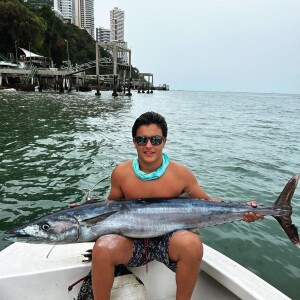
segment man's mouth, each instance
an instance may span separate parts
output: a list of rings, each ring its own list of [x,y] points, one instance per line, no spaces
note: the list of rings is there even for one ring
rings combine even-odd
[[[154,154],[154,152],[152,152],[146,151],[148,152],[144,152],[144,153],[146,156],[150,156]]]

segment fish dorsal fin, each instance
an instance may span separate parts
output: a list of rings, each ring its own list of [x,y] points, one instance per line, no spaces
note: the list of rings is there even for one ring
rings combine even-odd
[[[88,218],[81,221],[83,222],[87,223],[85,224],[93,225],[99,222],[104,220],[110,216],[118,212],[116,211],[112,211],[110,212],[96,216],[97,217]]]

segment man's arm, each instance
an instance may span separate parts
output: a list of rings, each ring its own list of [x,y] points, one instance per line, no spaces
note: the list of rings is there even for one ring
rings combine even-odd
[[[184,190],[183,192],[188,194],[190,198],[196,198],[206,200],[217,201],[221,201],[221,200],[217,198],[213,198],[209,196],[199,184],[196,178],[192,172],[190,170],[183,166],[181,166],[180,174],[182,179],[184,179],[185,185]]]
[[[117,166],[113,171],[111,177],[111,188],[110,193],[107,199],[110,200],[120,200],[125,198],[125,197],[121,188],[121,173],[120,166]]]

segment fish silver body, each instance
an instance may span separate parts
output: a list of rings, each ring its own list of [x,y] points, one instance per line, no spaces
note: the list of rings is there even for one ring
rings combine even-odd
[[[87,236],[91,236],[95,237],[113,233],[132,238],[148,238],[160,236],[179,229],[200,229],[206,227],[230,222],[242,219],[245,213],[250,211],[265,215],[280,215],[282,211],[272,208],[259,207],[254,208],[246,204],[244,205],[231,203],[219,202],[195,199],[187,199],[175,198],[171,199],[145,199],[129,201],[125,201],[121,204],[122,209],[96,224],[92,228],[82,227],[84,240]],[[91,228],[92,232],[88,232]]]
[[[196,199],[170,198],[142,199],[114,201],[96,201],[88,202],[79,206],[51,214],[11,230],[6,234],[12,234],[5,240],[38,243],[73,243],[94,241],[101,236],[111,234],[117,234],[131,238],[148,238],[160,236],[173,231],[183,229],[193,230],[243,219],[244,214],[251,211],[257,214],[272,215],[279,223],[294,244],[300,247],[299,237],[296,226],[292,224],[291,216],[292,212],[291,200],[297,185],[300,174],[296,174],[287,184],[273,206],[269,207],[259,206],[255,208],[246,204],[219,202]]]

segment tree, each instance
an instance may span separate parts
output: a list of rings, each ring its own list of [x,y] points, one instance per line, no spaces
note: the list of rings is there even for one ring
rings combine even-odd
[[[46,21],[47,27],[44,43],[42,49],[43,55],[52,58],[56,66],[60,66],[62,62],[67,60],[68,55],[67,50],[69,50],[69,58],[73,64],[77,63],[78,64],[84,63],[95,59],[95,40],[90,36],[86,30],[79,28],[73,24],[65,24],[55,16],[55,15],[49,7],[44,7],[41,9],[34,12]],[[104,57],[110,56],[107,52],[103,53]]]
[[[0,50],[4,52],[14,52],[16,45],[25,47],[31,44],[38,49],[42,44],[44,39],[44,35],[46,28],[46,22],[41,18],[36,15],[18,1],[16,0],[12,0],[10,1],[0,1],[0,42],[1,40]]]

